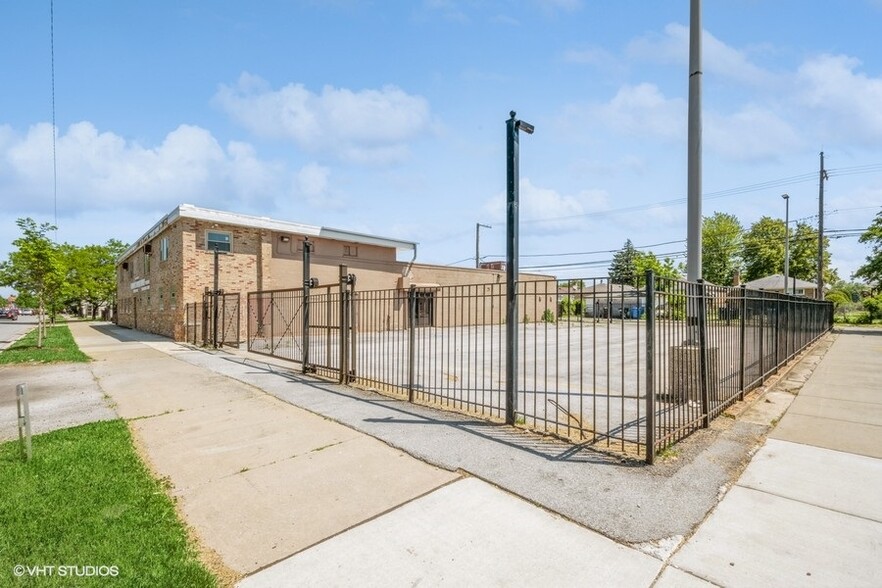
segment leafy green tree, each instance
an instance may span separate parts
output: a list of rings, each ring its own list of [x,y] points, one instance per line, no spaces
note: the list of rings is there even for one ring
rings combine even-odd
[[[871,244],[871,253],[866,259],[866,263],[855,272],[854,277],[863,279],[874,288],[878,289],[882,288],[882,210],[880,210],[871,224],[859,239],[859,243]]]
[[[785,229],[783,220],[764,216],[752,225],[744,235],[742,257],[744,261],[745,281],[751,281],[759,278],[778,273],[783,274],[784,256],[784,241]]]
[[[863,305],[869,315],[869,320],[872,321],[878,319],[882,319],[882,294],[879,294],[863,299]]]
[[[112,305],[116,299],[116,284],[115,261],[128,247],[118,240],[112,239],[104,245],[90,245],[79,247],[67,245],[63,247],[65,254],[67,270],[67,287],[65,293],[67,301],[78,307],[83,302],[89,303],[92,309],[92,318],[96,317],[98,308],[105,305]]]
[[[703,279],[714,284],[723,285],[731,284],[735,273],[740,270],[741,264],[743,228],[737,217],[730,214],[715,212],[712,216],[703,218],[702,227],[702,275]]]
[[[64,283],[64,264],[58,249],[46,234],[56,228],[48,223],[38,225],[32,218],[20,218],[15,222],[24,234],[12,243],[16,250],[10,253],[7,261],[0,263],[0,285],[10,286],[20,293],[33,296],[38,302],[40,321],[38,332],[38,347],[42,347],[45,328],[44,311],[48,303],[53,309],[58,302]]]
[[[613,257],[609,272],[610,283],[635,285],[638,277],[638,272],[636,264],[640,253],[633,245],[630,239],[627,239],[622,249],[615,253]]]
[[[665,258],[663,261],[650,251],[648,252],[638,252],[635,262],[636,279],[633,284],[639,288],[645,287],[645,275],[647,270],[652,270],[655,274],[657,278],[670,279],[679,279],[682,277],[671,258]]]
[[[791,237],[790,254],[790,273],[792,277],[810,281],[817,281],[817,255],[818,233],[816,228],[806,223],[798,222]],[[839,282],[838,274],[834,268],[830,267],[831,259],[829,248],[829,239],[825,237],[824,256],[824,262],[823,267],[825,284],[834,284]]]
[[[785,229],[783,220],[764,217],[750,227],[743,239],[743,256],[746,282],[770,275],[784,273],[785,241]],[[818,231],[807,223],[797,223],[796,228],[790,231],[790,251],[789,276],[804,280],[813,281],[817,280],[817,253]],[[824,275],[826,283],[834,283],[839,280],[834,268],[830,268],[829,242],[825,237]]]
[[[848,307],[853,304],[853,303],[848,293],[842,289],[833,289],[826,294],[825,299],[828,301],[833,303],[834,309],[834,313],[840,313],[843,317],[846,315]]]

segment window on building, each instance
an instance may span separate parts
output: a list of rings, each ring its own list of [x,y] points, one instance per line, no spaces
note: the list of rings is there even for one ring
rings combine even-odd
[[[206,249],[212,251],[216,249],[221,252],[231,252],[232,248],[232,237],[231,233],[222,231],[206,231]]]
[[[169,237],[163,237],[160,241],[160,261],[167,261],[169,254]]]
[[[358,257],[358,247],[354,245],[345,245],[343,255],[345,257]]]

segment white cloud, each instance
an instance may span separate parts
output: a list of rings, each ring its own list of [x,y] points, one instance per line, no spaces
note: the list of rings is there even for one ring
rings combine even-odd
[[[608,103],[583,106],[576,105],[567,107],[566,118],[584,121],[578,125],[585,124],[594,127],[602,125],[614,132],[639,137],[652,136],[670,140],[685,136],[686,104],[682,99],[667,99],[654,84],[642,83],[635,86],[624,85]]]
[[[529,233],[569,232],[584,227],[586,215],[609,208],[607,194],[604,190],[584,190],[574,195],[563,195],[553,189],[536,186],[527,178],[521,178],[519,185],[519,218],[522,232]],[[506,194],[500,194],[485,204],[484,209],[488,218],[506,219]]]
[[[214,98],[215,102],[238,123],[257,136],[292,140],[306,152],[328,152],[343,160],[360,163],[389,163],[403,160],[409,155],[408,143],[432,129],[430,108],[426,98],[408,94],[396,86],[388,85],[380,89],[352,90],[325,86],[319,94],[313,93],[300,84],[291,84],[274,91],[259,77],[244,72],[234,86],[222,85]]]
[[[705,113],[703,124],[704,136],[707,148],[720,154],[730,160],[751,161],[765,161],[777,159],[802,146],[802,140],[799,133],[786,121],[773,112],[754,104],[748,104],[733,114],[723,115],[712,112]]]
[[[771,83],[774,76],[762,68],[751,62],[745,52],[736,49],[728,45],[705,30],[702,35],[702,71],[723,77],[733,79],[750,85],[759,86]],[[636,39],[628,45],[626,52],[630,57],[657,63],[687,64],[689,57],[689,27],[676,23],[671,23],[665,26],[664,34],[653,34]]]
[[[259,159],[251,145],[232,141],[225,150],[208,130],[184,124],[170,133],[156,147],[143,147],[111,132],[99,132],[90,122],[78,122],[57,137],[58,209],[62,215],[73,211],[170,209],[183,201],[217,207],[231,206],[240,208],[260,199],[277,196],[290,190],[290,178],[283,164]],[[16,194],[9,202],[11,212],[37,213],[53,210],[52,153],[52,126],[42,122],[32,127],[22,136],[0,128],[0,185],[5,193]]]
[[[842,55],[822,55],[802,63],[797,73],[798,88],[794,99],[800,105],[810,110],[815,115],[811,117],[814,128],[821,127],[827,138],[856,140],[871,145],[877,145],[882,138],[882,78],[873,78],[856,71],[861,62],[854,58]]]
[[[295,180],[295,194],[302,196],[313,206],[324,208],[339,208],[340,204],[339,200],[333,196],[330,186],[330,178],[331,172],[330,168],[322,166],[316,163],[309,163],[302,167],[296,175]]]

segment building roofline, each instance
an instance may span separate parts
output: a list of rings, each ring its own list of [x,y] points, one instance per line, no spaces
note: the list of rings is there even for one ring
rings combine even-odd
[[[244,214],[205,208],[189,204],[181,204],[161,219],[138,239],[119,257],[118,261],[125,259],[144,244],[160,233],[170,224],[181,218],[188,218],[221,224],[299,234],[311,237],[317,237],[360,244],[389,247],[405,251],[416,251],[417,243],[396,239],[338,229]]]
[[[803,280],[791,276],[787,279],[787,283],[785,287],[783,274],[772,274],[742,284],[749,289],[778,289],[779,287],[783,290],[787,287],[792,287],[795,281],[796,287],[807,289],[818,288],[816,283]]]

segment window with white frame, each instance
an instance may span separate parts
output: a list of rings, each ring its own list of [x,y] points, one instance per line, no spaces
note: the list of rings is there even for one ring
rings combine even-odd
[[[167,261],[169,254],[169,237],[163,237],[160,241],[160,261]]]
[[[231,233],[224,231],[206,231],[206,249],[209,251],[213,251],[216,249],[221,252],[231,252],[232,248],[232,237]]]

